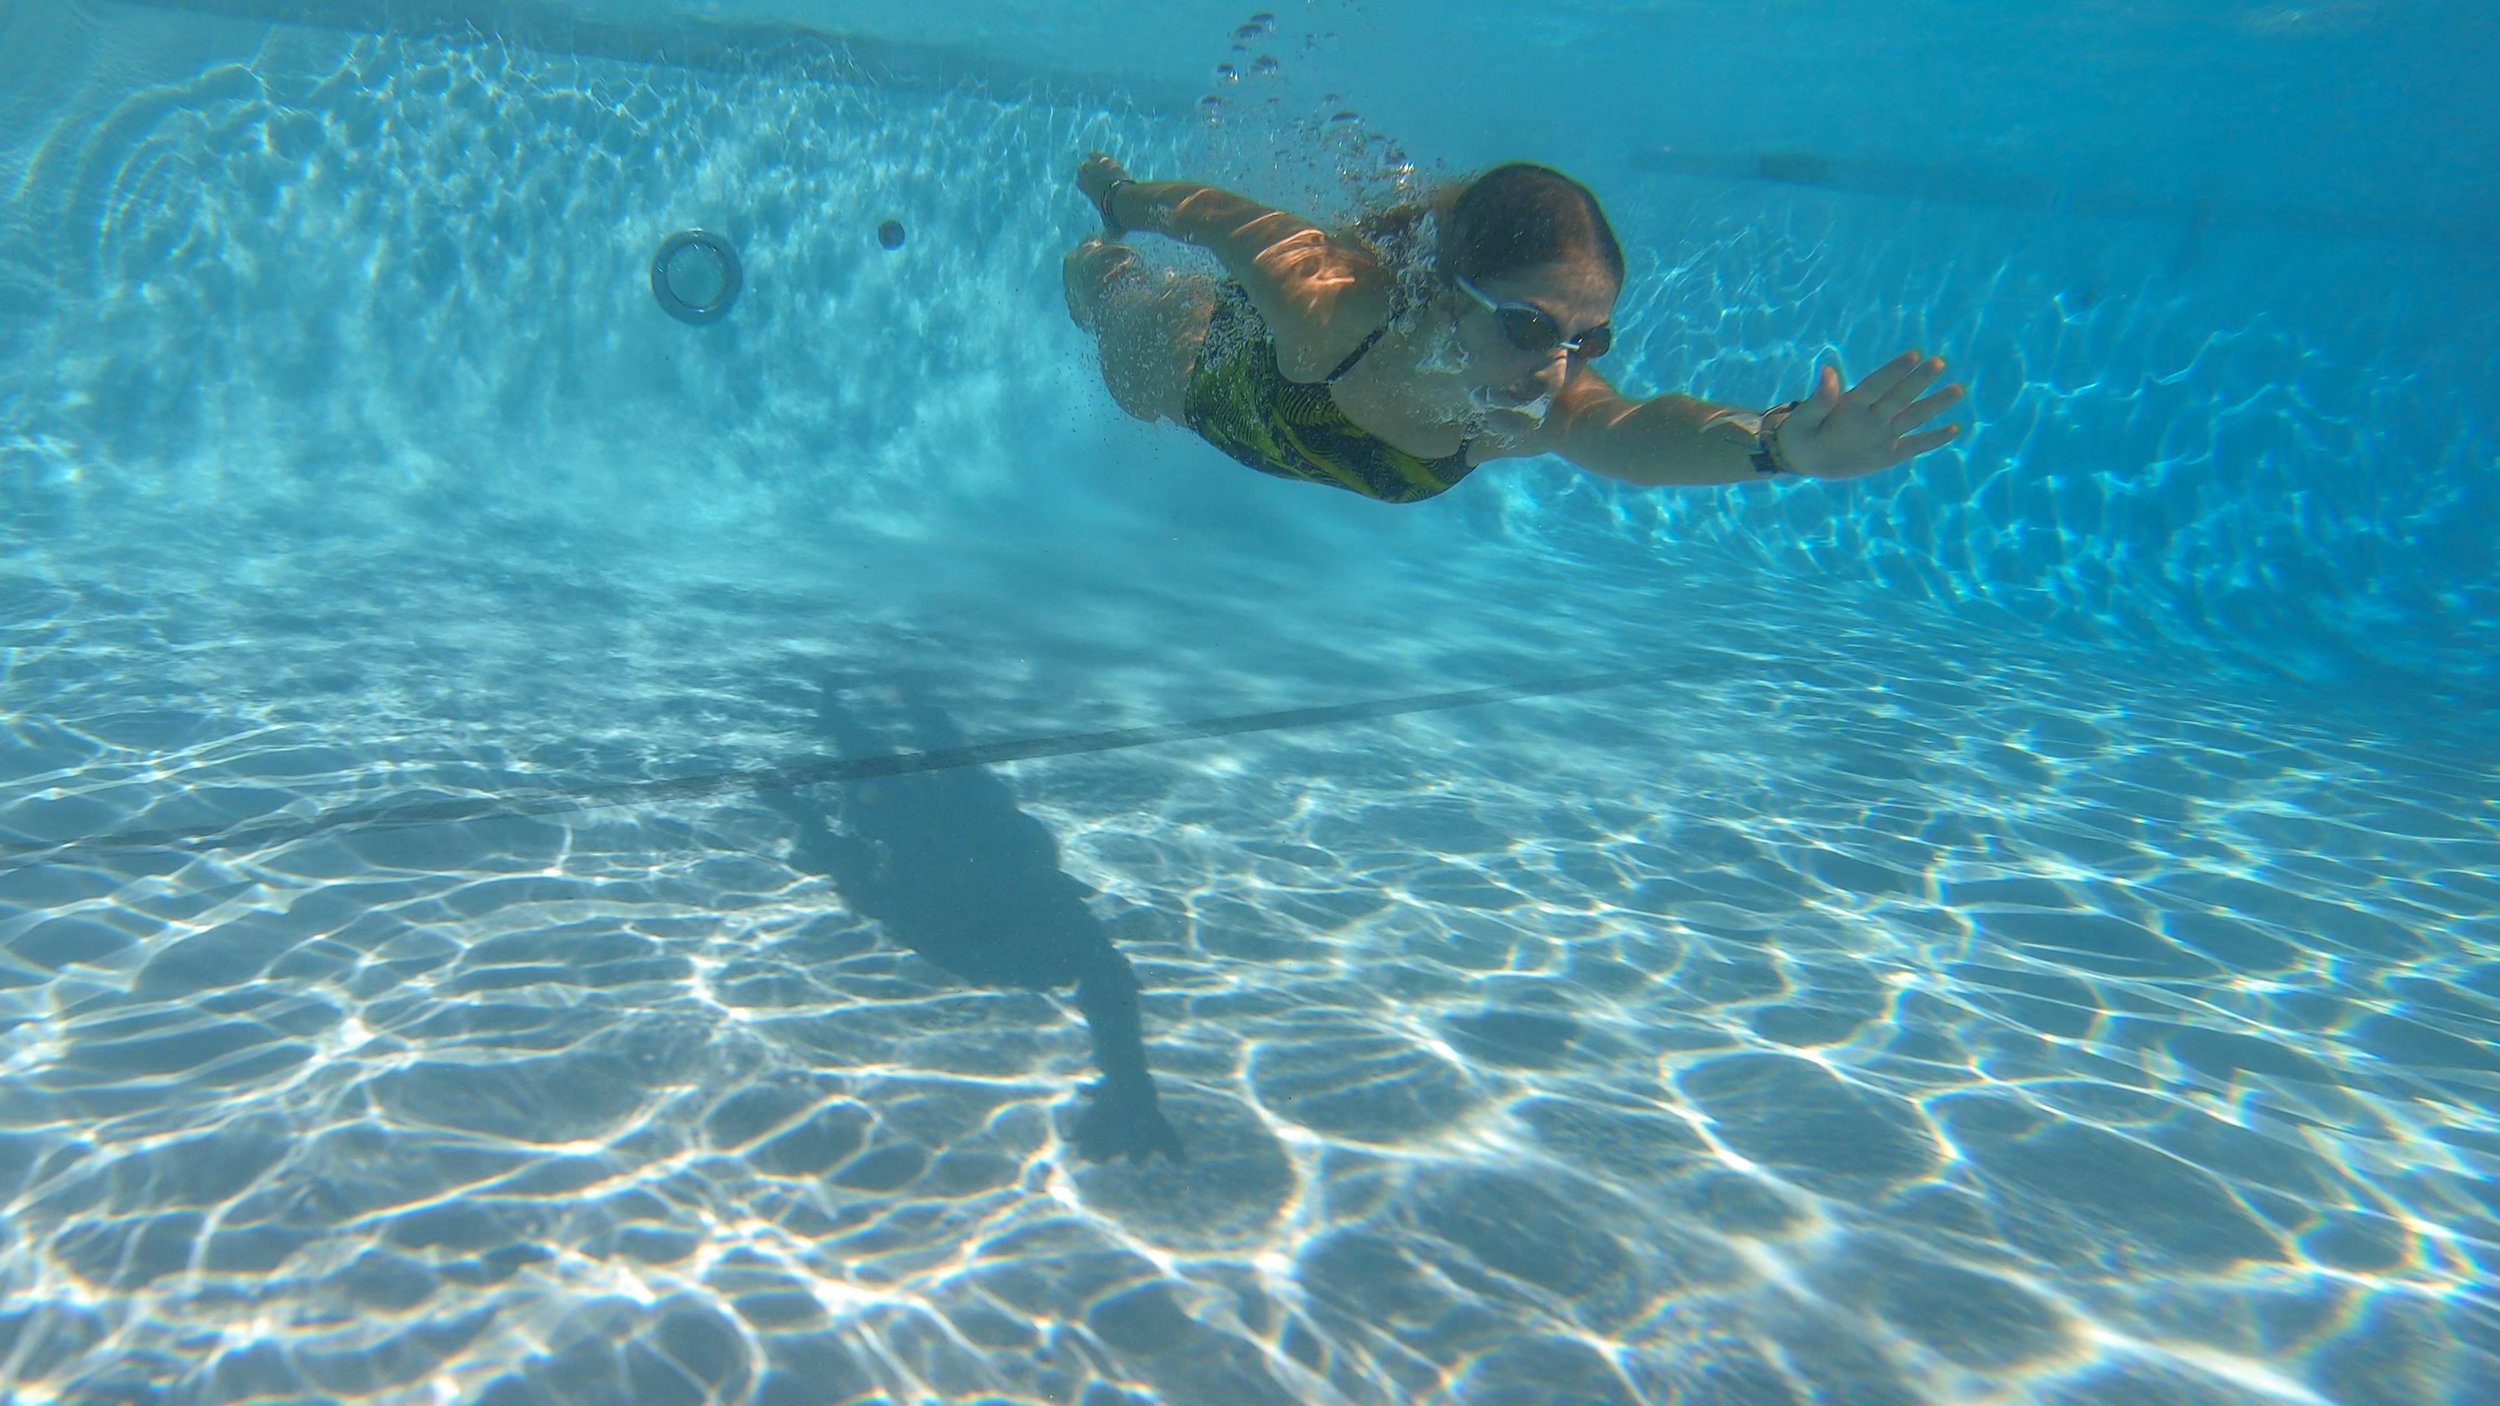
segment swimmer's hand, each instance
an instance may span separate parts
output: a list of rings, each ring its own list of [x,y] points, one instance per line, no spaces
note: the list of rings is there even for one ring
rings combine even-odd
[[[1944,372],[1945,363],[1912,349],[1877,369],[1844,395],[1839,369],[1828,365],[1821,369],[1813,392],[1775,429],[1775,457],[1783,466],[1806,478],[1843,479],[1878,472],[1945,445],[1959,433],[1959,425],[1918,432],[1964,398],[1965,390],[1959,383],[1922,396]]]
[[[1117,238],[1128,232],[1110,213],[1107,202],[1109,189],[1116,182],[1130,179],[1126,170],[1118,161],[1103,152],[1091,152],[1080,165],[1075,178],[1079,191],[1091,202],[1102,217],[1107,237]]]

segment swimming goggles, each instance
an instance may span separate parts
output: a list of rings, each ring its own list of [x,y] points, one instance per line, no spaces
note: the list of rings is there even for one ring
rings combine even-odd
[[[1558,347],[1570,354],[1589,360],[1603,355],[1610,347],[1612,335],[1610,324],[1597,325],[1572,338],[1565,339],[1556,320],[1542,309],[1522,301],[1495,300],[1463,276],[1456,280],[1457,286],[1483,307],[1495,314],[1504,336],[1521,351],[1542,354]]]

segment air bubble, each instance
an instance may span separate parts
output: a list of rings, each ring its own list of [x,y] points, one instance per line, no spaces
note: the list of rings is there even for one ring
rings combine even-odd
[[[1279,61],[1272,55],[1262,54],[1256,58],[1252,66],[1252,72],[1263,77],[1273,76],[1278,73],[1280,68]]]
[[[1221,98],[1213,95],[1207,95],[1200,100],[1199,107],[1200,112],[1210,119],[1220,118],[1225,106]]]
[[[1219,85],[1230,86],[1238,83],[1241,79],[1241,72],[1231,64],[1218,64],[1213,74]]]
[[[1359,124],[1362,120],[1356,111],[1349,109],[1341,109],[1332,114],[1328,121],[1331,126],[1346,127]]]

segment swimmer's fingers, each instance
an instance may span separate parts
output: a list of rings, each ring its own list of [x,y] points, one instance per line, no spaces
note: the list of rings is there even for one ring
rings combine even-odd
[[[1886,424],[1896,432],[1905,432],[1934,419],[1960,402],[1967,395],[1964,387],[1957,383],[1909,404],[1892,415]]]
[[[1913,349],[1895,357],[1867,375],[1845,398],[1848,404],[1882,414],[1890,413],[1879,408],[1882,402],[1923,368],[1921,353]]]
[[[1803,435],[1817,430],[1843,402],[1841,378],[1837,367],[1826,365],[1820,369],[1813,390],[1790,414],[1782,430],[1791,425]]]
[[[1902,437],[1894,445],[1892,456],[1884,467],[1896,465],[1939,448],[1956,437],[1961,429],[1960,425],[1946,425],[1935,430]]]
[[[1912,361],[1906,372],[1898,377],[1880,394],[1872,398],[1868,406],[1874,414],[1889,421],[1898,415],[1929,388],[1943,373],[1945,365],[1941,358],[1928,357],[1921,359],[1918,351],[1911,351],[1886,367],[1887,372],[1899,366],[1902,360]]]

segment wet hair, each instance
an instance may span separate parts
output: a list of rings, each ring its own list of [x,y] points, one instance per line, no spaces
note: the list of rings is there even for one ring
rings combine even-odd
[[[1479,282],[1511,272],[1590,255],[1596,256],[1620,287],[1626,274],[1623,250],[1594,194],[1582,184],[1549,168],[1528,163],[1510,163],[1489,170],[1466,186],[1441,224],[1436,263],[1446,276]]]

